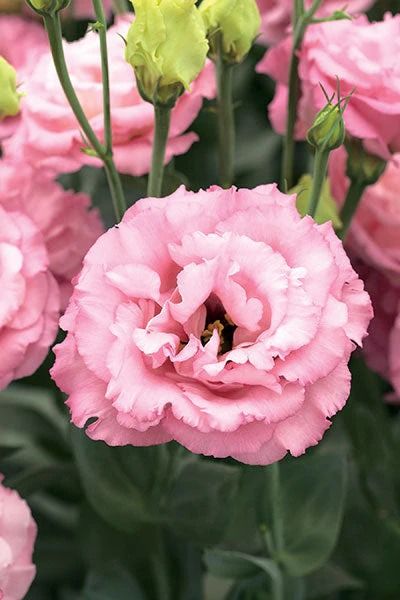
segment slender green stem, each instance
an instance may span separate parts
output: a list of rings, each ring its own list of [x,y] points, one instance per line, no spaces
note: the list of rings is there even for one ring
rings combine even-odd
[[[105,149],[96,136],[88,121],[77,96],[71,81],[66,63],[62,41],[62,35],[59,14],[56,14],[46,14],[44,17],[45,24],[49,39],[50,45],[55,67],[62,87],[74,114],[78,121],[87,140],[98,155],[103,156]]]
[[[272,596],[272,600],[284,600],[284,592],[283,577],[280,569],[278,566],[279,576],[275,577],[271,579],[272,587],[271,585]]]
[[[110,87],[109,68],[107,42],[107,25],[102,0],[92,0],[97,21],[100,25],[98,31],[99,35],[101,56],[102,72],[103,94],[104,135],[106,153],[112,156],[112,137],[111,116],[110,93]]]
[[[340,216],[342,223],[342,227],[338,234],[339,237],[344,241],[347,235],[352,219],[355,214],[363,194],[367,186],[367,184],[361,179],[355,179],[351,181],[343,207]]]
[[[329,155],[329,151],[321,149],[316,149],[314,162],[313,181],[311,195],[308,210],[308,214],[315,219],[326,175]]]
[[[114,210],[117,220],[121,220],[127,208],[123,189],[120,177],[112,157],[108,156],[103,158],[104,166],[112,199]]]
[[[291,55],[289,71],[289,84],[287,108],[287,119],[282,160],[281,189],[285,191],[293,186],[293,174],[294,156],[295,140],[294,138],[297,115],[297,109],[300,93],[300,86],[298,70],[299,63],[298,52],[302,43],[306,29],[323,0],[315,0],[309,10],[300,14],[302,6],[300,6],[298,0],[293,0],[293,12],[294,16],[293,29],[293,45]]]
[[[235,126],[233,96],[233,66],[225,62],[222,57],[222,52],[220,49],[216,64],[218,95],[218,121],[219,143],[219,159],[220,181],[222,187],[227,188],[231,187],[234,181],[235,134]]]
[[[271,465],[271,497],[272,519],[272,527],[275,555],[275,560],[279,560],[279,557],[282,552],[284,544],[283,531],[283,524],[281,510],[280,476],[280,469],[279,462],[276,462]]]
[[[103,161],[106,171],[114,204],[114,208],[117,219],[120,219],[126,209],[126,204],[120,179],[112,157],[112,150],[103,145],[97,137],[88,120],[77,96],[69,75],[64,53],[62,38],[62,34],[59,13],[44,14],[44,20],[48,36],[55,67],[62,87],[66,97],[87,141],[90,145],[98,157]],[[105,136],[109,145],[111,141],[111,135],[105,131]],[[102,52],[102,61],[104,64],[107,60],[107,54]],[[111,127],[109,116],[107,127]]]
[[[155,115],[155,128],[153,144],[152,164],[148,182],[148,197],[161,197],[164,171],[165,152],[169,133],[171,110],[172,109],[164,106],[155,105],[154,109]]]
[[[128,12],[129,12],[129,8],[127,0],[112,0],[113,10],[116,15],[124,14]]]

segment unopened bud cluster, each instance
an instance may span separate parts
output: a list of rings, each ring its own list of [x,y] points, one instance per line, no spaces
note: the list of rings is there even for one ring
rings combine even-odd
[[[210,44],[210,56],[214,61],[220,53],[224,61],[231,64],[240,63],[247,55],[259,31],[261,22],[260,14],[255,0],[203,0],[199,8],[205,23]]]
[[[187,89],[203,68],[209,48],[204,23],[194,0],[131,0],[135,10],[135,19],[128,32],[126,50],[126,60],[134,68],[139,91],[144,99],[156,105],[172,107],[180,95]]]
[[[317,115],[312,126],[307,133],[307,140],[314,148],[330,152],[344,144],[345,137],[345,126],[343,118],[343,112],[339,103],[335,105],[329,102]]]
[[[0,55],[0,120],[6,117],[15,116],[20,112],[20,100],[21,94],[18,93],[17,88],[17,78],[15,69],[2,57]]]
[[[70,4],[70,0],[27,0],[28,4],[37,12],[40,14],[55,13],[65,8]]]
[[[352,138],[345,142],[348,155],[346,174],[353,181],[358,180],[367,185],[372,185],[377,182],[383,173],[386,167],[386,161],[378,156],[370,154],[365,150],[361,141],[355,138]]]

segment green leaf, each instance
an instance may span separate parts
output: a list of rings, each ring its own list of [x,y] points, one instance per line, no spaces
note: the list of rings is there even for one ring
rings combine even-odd
[[[46,389],[40,389],[22,385],[12,385],[0,394],[0,448],[17,448],[25,446],[35,441],[44,443],[66,441],[66,436],[68,421],[65,415],[57,406],[55,396]]]
[[[150,465],[143,461],[143,449],[134,448],[129,446],[121,448],[108,447],[105,443],[92,441],[86,435],[84,431],[73,427],[72,434],[72,441],[75,457],[83,486],[88,500],[95,511],[107,522],[112,526],[126,532],[133,532],[140,523],[148,521],[151,517],[149,513],[144,492],[136,483],[141,476],[140,472],[149,470]],[[138,462],[139,456],[142,460]]]
[[[327,596],[334,593],[347,590],[361,590],[364,586],[363,582],[349,574],[344,569],[337,565],[332,563],[328,563],[318,570],[307,577],[306,581],[307,595],[307,599],[310,600]]]
[[[282,536],[282,548],[279,552],[279,560],[289,575],[297,577],[310,573],[320,567],[327,561],[335,546],[342,522],[347,482],[347,462],[339,453],[317,451],[303,457],[280,462],[280,483],[279,494],[276,500],[281,522]],[[273,529],[271,503],[265,516],[267,524]]]
[[[205,564],[212,575],[223,578],[232,579],[239,579],[250,578],[256,576],[262,572],[266,573],[272,579],[276,579],[280,577],[279,569],[274,561],[266,558],[254,556],[238,552],[219,550],[209,550],[205,552]]]
[[[229,517],[231,506],[236,494],[240,471],[238,467],[227,465],[217,461],[205,460],[193,456],[184,462],[172,486],[171,492],[166,501],[166,518],[169,524],[175,532],[190,539],[195,543],[209,545],[217,543],[221,538],[225,530]]]
[[[329,179],[327,178],[323,185],[322,192],[315,218],[315,220],[321,224],[331,220],[335,229],[339,229],[343,226],[338,213],[338,206],[331,193]],[[296,204],[299,212],[304,217],[307,213],[312,187],[312,176],[308,174],[303,176],[295,187],[290,190],[290,193],[297,193],[297,200]]]
[[[118,565],[106,567],[100,571],[93,571],[88,574],[85,584],[84,589],[79,597],[79,600],[145,600],[145,597],[136,580],[124,569]]]

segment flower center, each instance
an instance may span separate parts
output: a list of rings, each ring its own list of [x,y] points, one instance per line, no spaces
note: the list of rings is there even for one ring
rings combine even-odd
[[[233,339],[234,333],[237,327],[225,311],[223,306],[219,299],[212,295],[206,303],[207,312],[205,328],[201,335],[201,340],[203,345],[207,344],[210,340],[213,334],[216,329],[220,338],[219,354],[223,354],[231,350],[233,346]]]

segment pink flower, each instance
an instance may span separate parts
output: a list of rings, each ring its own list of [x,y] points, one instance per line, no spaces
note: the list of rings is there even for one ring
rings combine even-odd
[[[66,191],[55,181],[50,172],[34,169],[26,164],[0,161],[0,206],[9,211],[20,211],[29,217],[42,234],[49,258],[49,269],[61,287],[62,309],[66,308],[72,289],[71,280],[81,269],[83,257],[94,242],[103,232],[103,227],[97,210],[90,210],[90,198],[85,194]]]
[[[90,19],[94,17],[93,3],[92,0],[72,0],[71,4],[68,8],[69,13],[72,13],[72,16],[76,19]],[[103,6],[106,14],[109,15],[112,13],[112,0],[103,0]]]
[[[262,34],[261,40],[267,44],[275,44],[285,37],[291,24],[292,16],[293,0],[257,0],[262,19],[262,24],[261,28]],[[317,13],[317,17],[323,17],[331,15],[336,10],[345,10],[353,15],[368,9],[373,4],[373,0],[349,0],[346,4],[339,0],[325,0]],[[307,9],[311,6],[313,0],[306,0],[305,5]]]
[[[47,36],[42,25],[36,23],[17,15],[1,15],[0,20],[0,55],[4,57],[21,75],[21,83],[23,83],[23,78],[31,73],[37,63],[38,59],[48,48]]]
[[[400,362],[399,358],[400,338],[400,285],[395,285],[376,269],[372,268],[359,259],[355,258],[353,264],[363,281],[372,301],[374,310],[374,317],[371,322],[368,331],[368,336],[365,341],[363,350],[369,367],[391,382],[397,394],[397,402],[400,397]]]
[[[91,438],[104,440],[110,445],[151,445],[176,440],[193,452],[218,457],[230,456],[249,464],[267,464],[282,458],[288,450],[296,456],[318,442],[330,424],[329,418],[342,408],[348,398],[350,379],[347,363],[355,342],[360,345],[371,317],[371,303],[330,224],[318,225],[309,217],[301,219],[295,207],[295,197],[281,194],[273,184],[250,190],[223,190],[216,187],[193,194],[182,187],[169,198],[141,200],[126,213],[120,225],[101,236],[86,256],[69,307],[60,324],[68,333],[65,341],[55,349],[57,359],[51,375],[67,394],[73,422],[83,428],[89,418],[97,418],[86,430]]]
[[[400,150],[400,89],[398,83],[400,75],[400,63],[397,58],[400,50],[400,15],[393,16],[387,13],[383,22],[369,23],[365,16],[349,21],[340,21],[314,25],[308,28],[299,56],[299,72],[301,83],[301,99],[299,105],[298,137],[304,137],[306,128],[310,126],[317,112],[327,103],[320,89],[320,83],[329,95],[334,93],[339,78],[343,97],[355,90],[347,109],[345,117],[347,131],[353,136],[363,140],[367,150],[386,158],[392,153]],[[287,83],[291,38],[287,38],[277,46],[268,51],[258,66],[258,70],[269,75],[277,81],[276,96],[270,106],[270,117],[274,127],[280,133],[284,131],[286,116]]]
[[[5,600],[23,600],[35,576],[36,570],[32,560],[33,550],[37,532],[37,528],[27,504],[15,491],[5,487],[1,484],[2,476],[0,482],[0,599]]]
[[[18,83],[22,92],[25,90],[25,86],[29,78],[41,55],[48,50],[48,46],[47,37],[43,27],[39,24],[35,22],[16,15],[0,15],[0,56],[4,57],[17,71]],[[0,122],[0,139],[7,137],[13,134],[20,117],[10,117]]]
[[[400,177],[400,167],[395,160],[400,159],[400,155],[396,155],[394,160],[389,162],[383,175],[375,185],[367,187],[352,223],[348,238],[348,244],[352,251],[365,262],[381,271],[400,286],[400,204],[399,199]],[[341,148],[331,154],[329,169],[332,193],[339,203],[343,204],[349,184],[349,180],[346,176],[346,165],[347,155],[345,150]]]
[[[42,235],[31,219],[21,211],[7,211],[0,204],[0,285],[1,289],[0,302],[0,389],[4,389],[11,381],[32,374],[44,359],[56,335],[60,304],[58,286],[48,269],[48,256]]]
[[[36,166],[47,166],[58,172],[73,172],[85,164],[100,166],[99,161],[82,153],[83,142],[80,129],[60,87],[50,54],[46,54],[39,62],[29,81],[26,97],[23,102],[21,127],[6,145],[6,154],[18,157],[22,156]],[[108,39],[110,60],[112,116],[115,160],[119,171],[134,175],[143,175],[150,169],[154,121],[153,106],[141,99],[137,90],[133,71],[124,58],[124,42],[132,17],[126,16],[119,19],[117,24],[108,31]],[[73,43],[65,43],[65,51],[70,74],[76,91],[92,126],[99,137],[103,140],[103,125],[101,68],[98,35],[91,31],[83,39]],[[185,153],[197,138],[196,133],[184,133],[197,115],[205,97],[210,98],[216,93],[212,66],[209,62],[190,90],[182,96],[173,112],[166,158],[167,162],[175,155]]]

